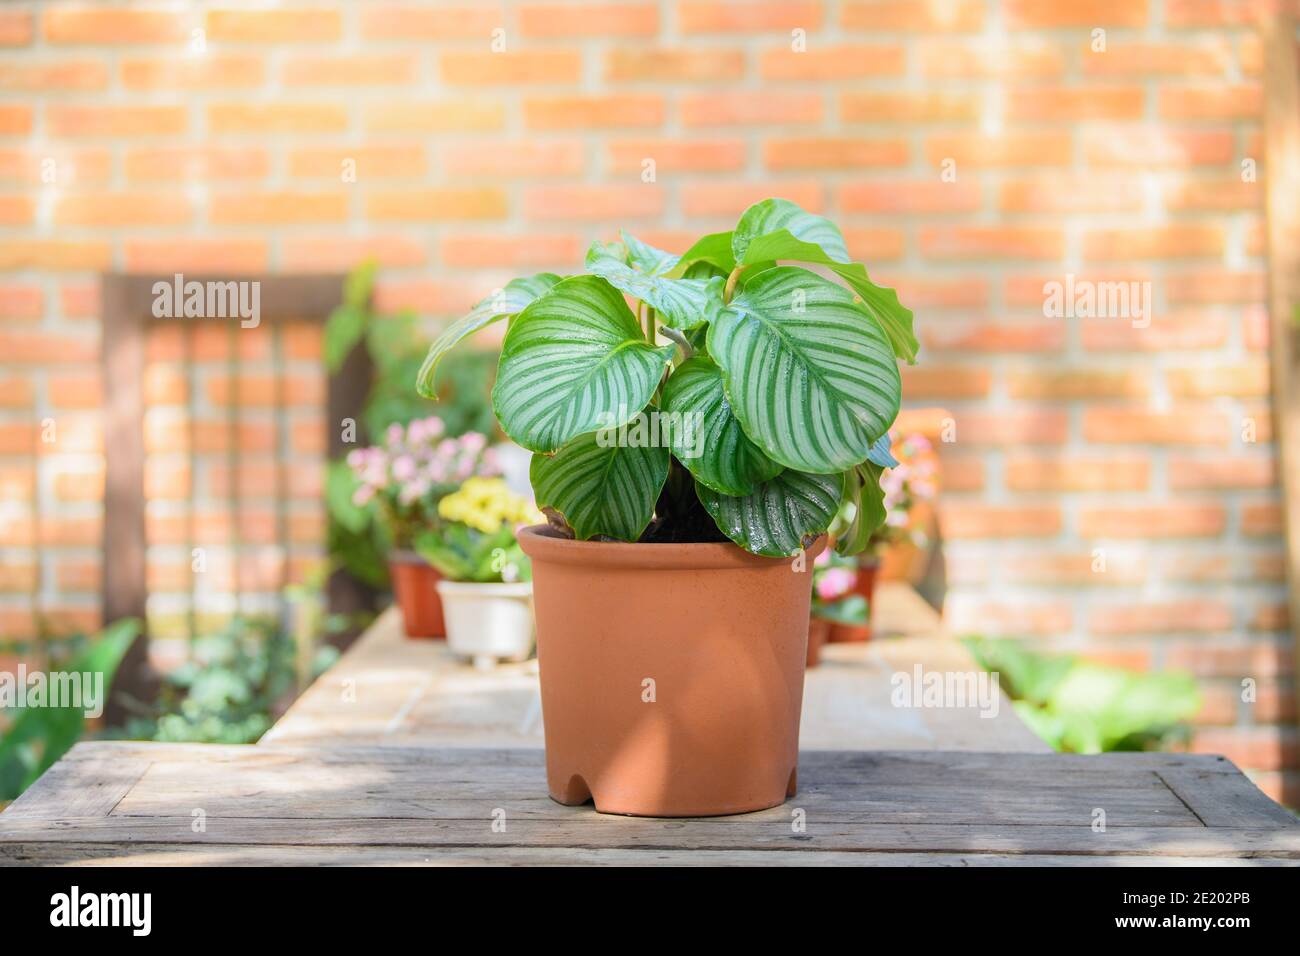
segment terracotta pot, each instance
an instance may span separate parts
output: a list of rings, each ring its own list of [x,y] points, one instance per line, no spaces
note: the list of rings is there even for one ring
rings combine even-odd
[[[848,593],[861,595],[867,602],[867,624],[859,626],[832,622],[829,631],[828,639],[830,643],[861,642],[870,640],[872,636],[871,619],[874,613],[874,592],[880,566],[879,558],[859,559],[854,585]]]
[[[446,633],[442,603],[436,586],[443,578],[440,572],[414,552],[401,550],[390,553],[389,566],[394,593],[402,615],[404,631],[408,638],[442,638]]]
[[[819,666],[821,649],[828,639],[832,622],[827,619],[814,616],[810,618],[806,664],[808,668]]]
[[[539,526],[522,530],[518,543],[533,560],[534,598],[549,791],[554,800],[571,806],[593,799],[598,812],[661,817],[721,815],[775,807],[794,794],[811,591],[811,561],[825,544],[820,539],[796,573],[793,560],[757,557],[731,544],[639,544],[572,541]]]
[[[533,647],[533,615],[531,607],[532,585],[528,582],[504,583],[479,583],[442,580],[436,586],[444,605],[447,628],[447,647],[454,654],[469,658],[477,669],[491,670],[498,660],[521,661],[529,657]]]

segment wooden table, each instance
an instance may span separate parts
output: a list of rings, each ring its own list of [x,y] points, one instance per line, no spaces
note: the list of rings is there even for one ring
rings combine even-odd
[[[304,693],[268,733],[262,743],[361,744],[500,747],[543,747],[543,736],[536,661],[502,666],[483,674],[449,653],[443,641],[405,640],[396,612],[390,610],[325,674]],[[1046,752],[1051,749],[1018,720],[1004,696],[994,717],[980,717],[975,709],[898,708],[891,705],[891,678],[920,664],[927,670],[978,671],[963,648],[944,633],[939,615],[906,584],[884,584],[876,597],[875,624],[880,638],[867,643],[830,645],[823,650],[822,665],[807,672],[800,740],[803,749],[927,749]]]
[[[876,600],[877,630],[889,639],[829,647],[806,679],[798,794],[781,807],[743,816],[669,821],[602,816],[589,807],[562,807],[547,798],[535,664],[520,664],[482,674],[450,656],[442,642],[404,640],[394,615],[386,615],[296,702],[259,745],[241,747],[131,743],[81,743],[0,816],[0,863],[231,864],[345,863],[432,864],[1075,864],[1300,864],[1300,825],[1221,757],[1173,754],[1060,755],[1051,752],[1017,720],[1003,698],[996,717],[982,719],[975,710],[900,709],[890,703],[891,679],[898,672],[975,669],[962,647],[944,634],[938,617],[905,585],[883,586]]]
[[[535,749],[166,745],[133,743],[81,743],[0,817],[0,862],[152,864],[728,864],[1206,864],[1300,864],[1300,826],[1220,757],[1170,754],[1069,755],[1020,753],[811,751],[801,755],[799,793],[780,808],[732,817],[668,820],[602,816],[589,807],[562,807],[547,798],[542,752]],[[1105,831],[1092,828],[1099,809],[1105,813]]]

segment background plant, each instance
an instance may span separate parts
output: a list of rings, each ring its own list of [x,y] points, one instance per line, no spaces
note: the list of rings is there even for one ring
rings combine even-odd
[[[456,491],[439,501],[440,527],[424,531],[416,537],[415,548],[424,558],[450,580],[481,583],[526,581],[531,579],[531,565],[516,541],[516,531],[520,526],[539,523],[543,518],[529,500],[511,491],[501,478],[470,478]]]
[[[1142,674],[1096,664],[1074,656],[1052,656],[1031,651],[1018,641],[972,637],[963,641],[983,668],[998,673],[1000,686],[1011,697],[1017,714],[1030,728],[1058,751],[1085,753],[1158,749],[1187,735],[1186,723],[1199,710],[1199,696],[1194,679],[1186,673],[1169,672]]]
[[[533,452],[531,478],[539,506],[575,537],[626,540],[719,540],[722,535],[758,555],[793,555],[829,526],[842,505],[854,514],[836,545],[845,555],[862,552],[884,517],[881,471],[893,464],[887,432],[898,412],[901,390],[897,359],[914,360],[917,348],[911,317],[892,290],[872,284],[863,265],[851,261],[839,228],[785,200],[769,199],[748,208],[732,231],[705,236],[679,258],[622,233],[621,243],[594,243],[586,258],[586,274],[562,278],[549,272],[513,281],[487,298],[434,341],[417,378],[420,393],[433,397],[436,372],[443,356],[463,338],[495,321],[510,318],[492,396],[498,422],[508,437]],[[597,440],[598,429],[628,423],[645,410],[694,417],[704,425],[703,455],[690,458],[685,447],[635,447]],[[785,260],[815,265],[823,272],[779,264]]]

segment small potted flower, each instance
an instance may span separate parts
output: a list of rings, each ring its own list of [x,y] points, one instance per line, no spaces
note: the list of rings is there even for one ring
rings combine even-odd
[[[916,550],[925,546],[931,505],[936,496],[938,471],[935,453],[931,442],[922,434],[910,434],[900,440],[897,435],[891,434],[891,453],[896,463],[882,473],[881,481],[886,521],[872,534],[866,549],[853,560],[853,580],[844,593],[861,598],[861,603],[841,597],[839,607],[829,608],[825,614],[830,620],[828,641],[834,643],[870,640],[872,633],[870,617],[876,583],[883,565],[892,565],[905,557],[903,552]]]
[[[494,477],[500,473],[494,450],[488,447],[485,435],[471,432],[456,438],[446,438],[444,423],[436,415],[388,427],[382,444],[352,451],[346,459],[358,483],[352,502],[361,507],[374,506],[391,545],[389,564],[396,600],[401,610],[405,634],[413,638],[441,637],[446,633],[441,602],[436,586],[441,574],[414,550],[416,536],[438,528],[439,520],[438,503],[469,478]]]
[[[813,586],[806,667],[814,667],[819,664],[821,647],[829,641],[832,628],[865,626],[870,618],[867,598],[853,591],[858,575],[858,567],[855,560],[839,556],[828,548],[815,559],[813,571]]]
[[[468,658],[480,669],[490,669],[499,660],[525,660],[533,649],[531,566],[516,540],[516,528],[545,520],[529,500],[511,491],[501,478],[478,478],[469,479],[457,491],[441,499],[438,506],[440,525],[417,536],[416,550],[444,576],[437,585],[446,616],[448,649]]]

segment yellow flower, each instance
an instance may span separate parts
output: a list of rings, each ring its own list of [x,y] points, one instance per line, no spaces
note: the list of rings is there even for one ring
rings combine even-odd
[[[439,504],[439,514],[446,519],[463,523],[486,534],[495,533],[505,523],[540,522],[545,519],[527,499],[512,492],[502,479],[474,477],[466,480],[456,492],[443,498]]]

